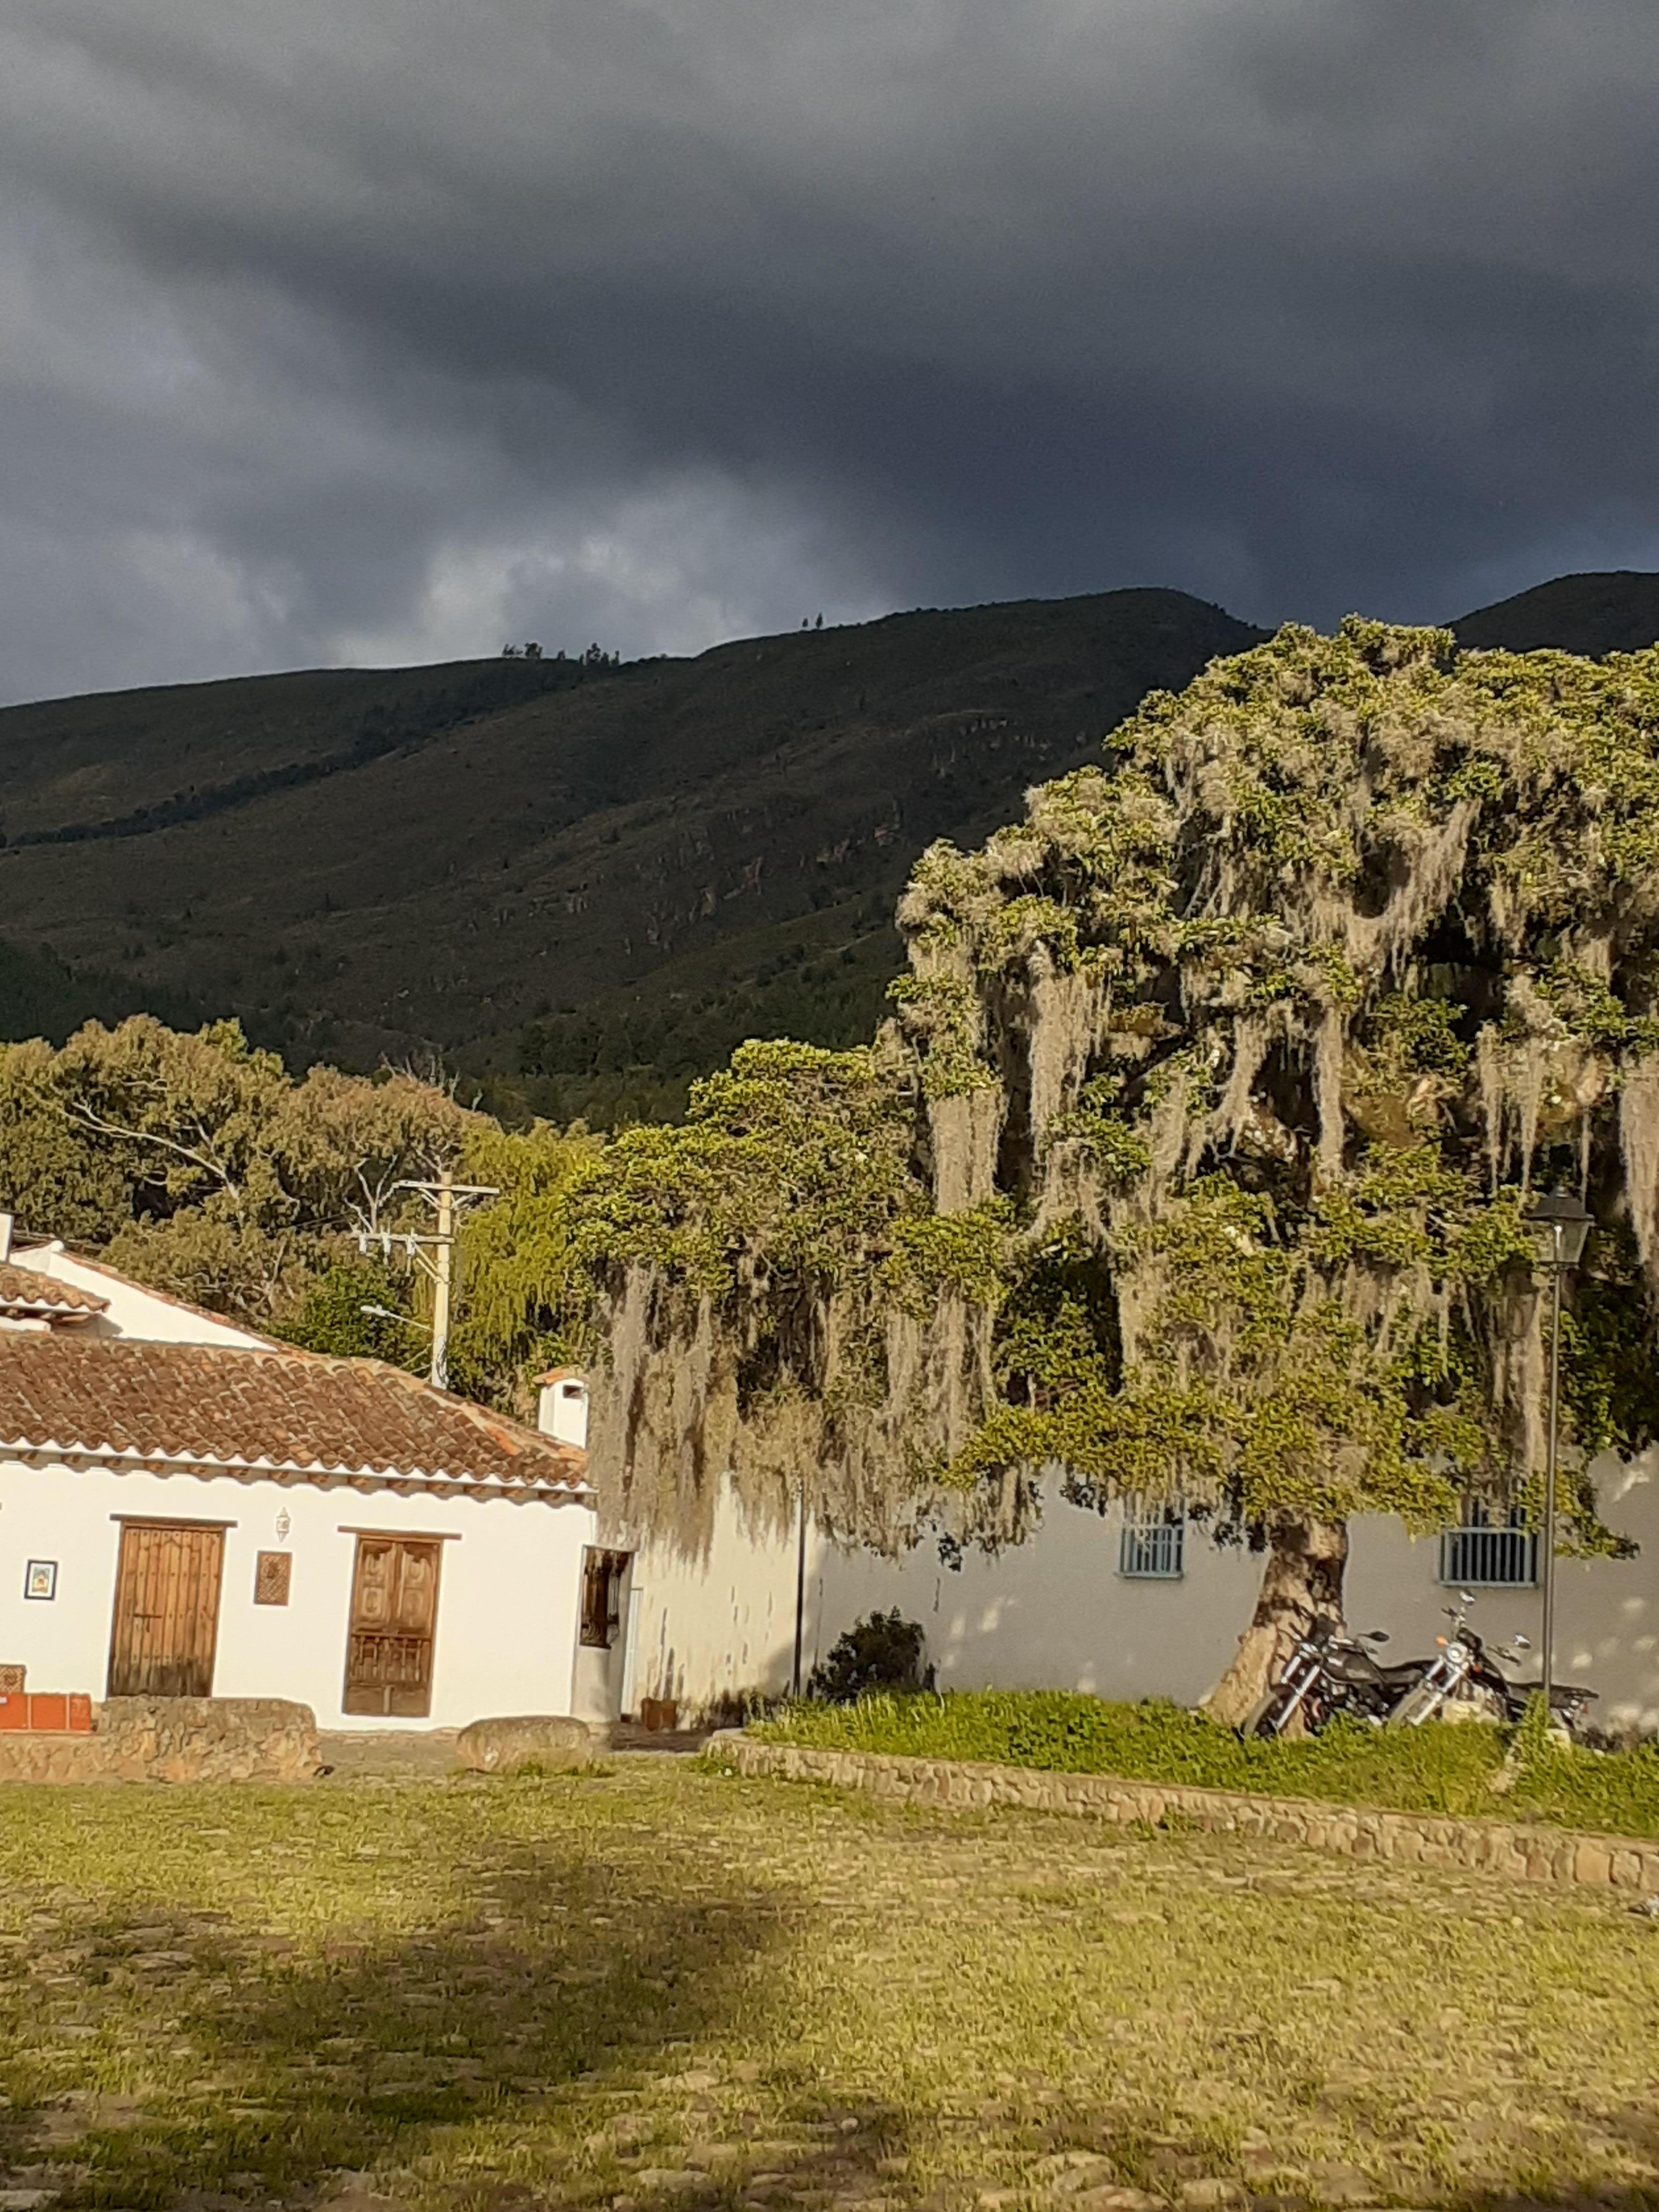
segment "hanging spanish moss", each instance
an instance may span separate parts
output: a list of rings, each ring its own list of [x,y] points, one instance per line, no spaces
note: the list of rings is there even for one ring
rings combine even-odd
[[[1297,1622],[1340,1609],[1345,1524],[1358,1511],[1394,1512],[1420,1529],[1451,1520],[1471,1490],[1528,1504],[1536,1488],[1547,1341],[1522,1214],[1530,1190],[1548,1184],[1583,1193],[1601,1224],[1587,1290],[1595,1315],[1567,1343],[1576,1457],[1645,1440],[1642,1395],[1626,1387],[1659,1277],[1659,651],[1591,663],[1560,654],[1458,653],[1449,634],[1349,621],[1334,640],[1297,627],[1145,706],[1110,739],[1108,761],[1032,792],[1025,819],[969,855],[940,845],[922,857],[900,911],[912,972],[894,988],[896,1021],[861,1054],[751,1046],[701,1091],[685,1131],[631,1133],[614,1147],[595,1261],[607,1279],[609,1351],[595,1425],[601,1475],[631,1520],[703,1542],[718,1474],[729,1466],[756,1521],[775,1525],[804,1486],[811,1509],[846,1537],[898,1547],[931,1521],[989,1542],[1018,1540],[1032,1524],[1035,1470],[1058,1462],[1077,1504],[1169,1496],[1267,1550],[1261,1606],[1218,1706],[1242,1701]],[[1606,1547],[1587,1483],[1574,1480],[1575,1542]]]
[[[994,1395],[989,1356],[1007,1235],[1004,1214],[939,1213],[916,1158],[914,1065],[895,1036],[870,1049],[836,1054],[784,1043],[744,1045],[728,1071],[695,1086],[686,1127],[623,1132],[583,1200],[589,1258],[605,1284],[603,1353],[592,1381],[592,1473],[616,1522],[696,1555],[707,1549],[723,1476],[729,1474],[754,1533],[775,1535],[791,1522],[801,1493],[820,1522],[847,1540],[896,1549],[915,1535],[949,1455],[968,1444]],[[1019,1485],[999,1475],[982,1486],[988,1498]]]

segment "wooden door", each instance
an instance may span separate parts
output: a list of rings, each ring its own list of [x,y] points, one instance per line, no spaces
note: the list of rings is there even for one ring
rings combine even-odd
[[[106,1694],[112,1696],[210,1696],[212,1692],[225,1532],[222,1527],[128,1522],[122,1528]]]
[[[360,1535],[357,1540],[343,1703],[345,1713],[424,1717],[430,1712],[435,1626],[441,1543],[434,1540]]]

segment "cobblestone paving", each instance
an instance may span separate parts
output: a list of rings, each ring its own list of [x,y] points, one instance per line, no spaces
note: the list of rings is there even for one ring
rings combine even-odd
[[[538,2205],[744,2212],[1297,2212],[1297,2207],[1659,2205],[1659,1929],[1603,1897],[1348,1863],[1211,1837],[1154,1836],[1024,1814],[917,1813],[796,1785],[718,1778],[679,1758],[620,1756],[592,1775],[535,1783],[383,1771],[360,1771],[311,1789],[9,1790],[0,1803],[0,2212],[83,2206],[210,2212],[319,2204],[338,2212],[511,2212]]]

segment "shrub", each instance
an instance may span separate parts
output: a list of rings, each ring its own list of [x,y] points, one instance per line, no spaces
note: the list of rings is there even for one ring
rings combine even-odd
[[[890,1613],[873,1613],[846,1631],[808,1680],[808,1696],[836,1705],[850,1705],[875,1692],[911,1692],[932,1687],[933,1669],[923,1669],[925,1632],[919,1623],[904,1620],[896,1607]]]

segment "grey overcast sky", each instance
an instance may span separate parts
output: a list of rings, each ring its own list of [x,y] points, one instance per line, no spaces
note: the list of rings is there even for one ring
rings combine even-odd
[[[908,606],[1168,583],[1255,618],[1443,617],[1567,568],[1659,566],[1659,8],[1655,0],[7,0],[0,33],[0,696],[15,698],[321,662],[386,662],[494,652],[507,637],[646,653]]]

